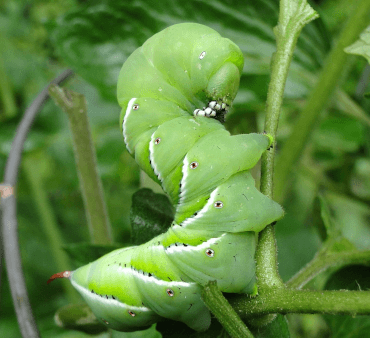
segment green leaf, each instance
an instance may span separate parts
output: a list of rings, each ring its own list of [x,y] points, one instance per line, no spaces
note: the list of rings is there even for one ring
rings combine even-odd
[[[350,181],[350,187],[352,192],[358,197],[363,199],[370,200],[370,158],[358,158],[355,162],[353,170]]]
[[[256,338],[289,338],[290,334],[287,320],[285,316],[280,314],[278,314],[276,318],[270,323],[267,325],[260,327],[255,328],[253,327],[250,328],[255,337]]]
[[[84,265],[89,263],[112,251],[122,247],[127,246],[127,245],[118,244],[108,245],[97,245],[89,243],[77,243],[73,244],[68,244],[61,247],[65,250],[73,262],[78,266]]]
[[[92,338],[90,337],[99,338],[111,338],[110,334],[107,332],[102,333],[97,335],[92,335],[77,331],[66,331],[66,332],[59,334],[53,335],[53,337],[60,338]]]
[[[212,318],[211,326],[207,331],[203,332],[197,332],[189,328],[188,326],[181,322],[171,320],[167,320],[157,323],[157,330],[162,333],[163,337],[170,338],[228,338],[230,337],[218,321],[214,318]]]
[[[231,39],[241,48],[245,57],[244,76],[257,74],[269,75],[271,57],[275,49],[275,38],[272,30],[278,20],[278,0],[258,0],[247,2],[234,0],[226,1],[207,1],[191,0],[184,2],[180,0],[165,0],[155,3],[150,0],[128,1],[105,0],[92,2],[81,6],[60,18],[53,33],[53,41],[58,53],[77,73],[96,86],[105,97],[115,101],[116,83],[121,66],[130,54],[151,36],[170,25],[182,22],[196,22],[205,24],[215,29],[222,35]],[[316,71],[322,63],[329,46],[327,35],[321,22],[315,22],[304,28],[298,42],[288,79],[286,95],[301,98],[312,85],[310,74]],[[258,88],[250,81],[243,81],[245,87],[240,89],[246,91],[254,91],[266,88],[268,77],[262,87]]]
[[[149,328],[145,330],[138,331],[132,332],[120,332],[112,330],[111,338],[161,338],[162,336],[156,329],[156,323]]]
[[[357,249],[364,250],[368,250],[370,247],[370,231],[369,227],[370,211],[368,204],[359,201],[344,195],[339,195],[341,194],[327,192],[325,195],[333,211],[333,218],[345,238],[355,245]]]
[[[352,118],[341,116],[333,116],[325,119],[321,124],[319,128],[314,134],[314,138],[317,148],[326,149],[330,150],[335,153],[338,152],[356,152],[364,142],[364,127],[362,123]]]
[[[132,206],[130,212],[130,216],[132,228],[132,242],[135,244],[141,244],[166,231],[172,222],[174,217],[174,210],[167,196],[154,193],[151,189],[143,188],[135,193],[132,198]]]
[[[365,57],[370,64],[370,26],[368,26],[361,34],[359,40],[358,40],[351,45],[345,48],[344,50],[345,52],[350,54],[359,55]]]
[[[54,318],[58,326],[68,329],[72,329],[82,331],[87,333],[96,334],[107,331],[107,327],[102,324],[95,316],[87,304],[71,304],[63,307],[58,310]]]
[[[368,290],[370,287],[370,271],[368,267],[357,265],[346,267],[338,271],[331,276],[326,285],[325,289],[332,290],[339,290],[343,289],[352,290]],[[353,317],[347,316],[333,316],[325,315],[324,317],[331,329],[333,338],[357,338],[369,337],[370,327],[370,316],[360,316],[356,317],[353,313]]]
[[[328,204],[324,196],[320,193],[315,199],[314,203],[313,218],[313,223],[317,228],[321,237],[322,241],[325,241],[327,237],[333,235],[335,231],[335,227],[333,223],[330,209]]]

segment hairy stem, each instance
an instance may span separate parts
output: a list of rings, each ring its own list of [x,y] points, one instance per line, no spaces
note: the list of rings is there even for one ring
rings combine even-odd
[[[112,237],[110,223],[108,217],[101,180],[98,174],[96,156],[91,134],[87,113],[86,101],[83,95],[52,85],[49,89],[49,93],[57,105],[58,105],[68,114],[70,128],[72,133],[74,147],[74,151],[85,208],[86,215],[89,227],[91,241],[95,244],[108,244],[112,243]]]
[[[288,178],[291,176],[294,165],[298,160],[320,114],[325,107],[334,91],[340,81],[343,69],[347,61],[350,56],[344,52],[344,48],[348,46],[354,42],[369,23],[370,4],[370,0],[361,0],[357,6],[354,6],[352,13],[342,31],[338,41],[329,54],[316,86],[308,99],[304,109],[303,109],[292,133],[289,138],[285,143],[279,157],[275,173],[276,178],[275,185],[275,196],[278,201],[282,201],[284,197]]]
[[[320,252],[302,269],[285,284],[291,288],[295,288],[299,289],[303,287],[315,277],[320,273],[326,270],[331,267],[343,267],[347,265],[357,264],[370,265],[370,251],[359,251],[355,250],[353,251],[346,251],[333,253],[327,252]]]
[[[235,310],[242,318],[245,318],[273,313],[279,313],[283,314],[292,313],[305,313],[312,314],[316,313],[350,315],[370,315],[370,291],[321,291],[303,290],[281,289],[269,289],[260,294],[258,297],[251,299],[241,296],[234,297],[228,300]]]
[[[225,298],[222,293],[218,288],[216,282],[210,282],[203,288],[202,295],[202,299],[206,305],[216,317],[231,337],[236,338],[253,338],[253,335],[233,309]]]
[[[271,77],[267,96],[265,126],[265,132],[271,135],[275,140],[287,76],[293,53],[298,37],[303,27],[309,22],[318,16],[316,12],[304,1],[297,1],[281,0],[280,4],[279,21],[277,26],[274,30],[277,42],[277,49],[272,58]],[[256,255],[257,265],[257,275],[260,287],[266,286],[271,287],[282,286],[282,282],[279,276],[277,268],[277,255],[274,230],[270,224],[260,233],[259,242]],[[275,151],[276,141],[271,149],[263,154],[261,162],[261,192],[271,198],[273,197],[273,186],[274,164]]]

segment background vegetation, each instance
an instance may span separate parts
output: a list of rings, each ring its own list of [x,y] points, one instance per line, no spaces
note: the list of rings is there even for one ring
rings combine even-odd
[[[227,122],[227,128],[235,134],[263,131],[265,104],[270,71],[270,58],[275,49],[275,40],[272,29],[277,24],[278,0],[238,1],[194,1],[167,0],[156,2],[147,0],[133,1],[87,1],[67,0],[41,1],[9,0],[0,2],[0,176],[2,176],[16,127],[25,109],[44,85],[68,66],[78,74],[68,83],[68,87],[86,96],[98,161],[115,242],[126,243],[130,236],[130,211],[132,194],[140,187],[152,184],[141,177],[137,166],[125,149],[118,122],[120,110],[115,100],[115,87],[120,67],[129,54],[153,34],[171,24],[188,21],[207,24],[238,44],[246,57],[240,91],[235,101],[233,112]],[[276,225],[276,233],[279,251],[279,271],[285,282],[314,257],[325,235],[316,196],[319,192],[329,206],[331,216],[344,235],[359,249],[370,249],[370,131],[369,100],[363,95],[369,91],[370,69],[365,59],[351,56],[343,68],[340,87],[318,117],[306,146],[301,153],[300,161],[290,168],[288,178],[282,184],[286,189],[275,196],[286,209],[286,217]],[[77,243],[88,242],[88,232],[73,154],[71,138],[66,115],[50,101],[42,109],[28,137],[17,190],[19,232],[24,270],[31,303],[43,337],[78,337],[84,335],[56,327],[53,317],[56,311],[76,296],[60,283],[46,287],[48,277],[61,269],[57,260],[63,251],[51,241],[56,228],[60,230],[58,242],[67,252],[64,269],[75,269],[86,259]],[[277,163],[279,164],[279,150],[294,145],[287,143],[308,94],[315,84],[326,56],[341,30],[350,10],[347,0],[324,0],[311,3],[321,17],[305,27],[298,41],[288,79],[278,133]],[[370,319],[360,316],[355,318],[324,315],[289,315],[291,337],[369,337]],[[363,266],[351,266],[337,271],[331,270],[315,278],[310,284],[310,288],[367,290],[370,286],[370,270]],[[5,338],[20,337],[15,317],[5,270],[2,265],[0,317],[0,332]],[[254,173],[258,180],[258,167]]]

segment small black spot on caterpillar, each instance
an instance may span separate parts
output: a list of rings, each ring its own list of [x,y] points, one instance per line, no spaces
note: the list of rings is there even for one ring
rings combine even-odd
[[[224,207],[223,206],[223,202],[219,201],[217,201],[214,203],[214,207],[219,209],[220,208]]]
[[[199,166],[198,162],[193,161],[193,162],[190,163],[190,169],[195,169]]]
[[[187,311],[189,311],[193,305],[191,302],[189,309],[188,307]]]
[[[189,246],[187,244],[183,243],[183,246],[185,247]]]
[[[112,299],[116,300],[114,299],[116,299],[112,294]]]
[[[166,277],[171,281],[172,283],[172,279],[170,277]]]
[[[154,145],[158,145],[161,141],[161,138],[157,137],[159,138],[156,138],[154,143],[156,144]]]
[[[107,294],[106,297],[107,300],[109,298]]]
[[[213,250],[209,248],[207,249],[206,250],[206,255],[209,257],[214,257],[214,250]]]

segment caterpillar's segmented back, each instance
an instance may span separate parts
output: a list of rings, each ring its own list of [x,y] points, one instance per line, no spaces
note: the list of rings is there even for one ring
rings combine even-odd
[[[281,218],[284,212],[279,205],[259,192],[249,171],[258,161],[263,153],[272,143],[271,136],[262,134],[247,134],[231,136],[221,123],[237,93],[244,61],[240,49],[231,41],[222,37],[211,28],[196,23],[184,23],[169,27],[150,38],[126,60],[119,75],[117,97],[122,108],[121,121],[122,131],[127,148],[144,171],[161,185],[170,198],[176,210],[174,223],[167,232],[142,245],[117,250],[71,273],[71,282],[81,294],[98,318],[111,328],[124,331],[142,329],[164,317],[182,321],[195,330],[206,330],[210,324],[210,314],[200,298],[201,286],[214,279],[222,292],[256,294],[254,253],[256,245],[256,234],[269,224]]]

